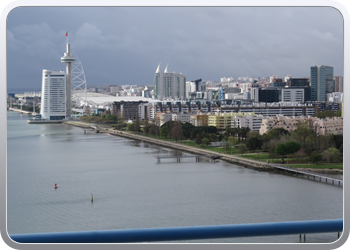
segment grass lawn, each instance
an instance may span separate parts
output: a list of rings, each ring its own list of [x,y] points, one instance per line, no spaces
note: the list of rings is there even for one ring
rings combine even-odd
[[[284,164],[289,167],[300,168],[306,168],[323,169],[343,169],[343,164],[341,163],[332,163],[326,164],[328,163],[318,164],[310,164],[307,163],[303,164]]]
[[[296,158],[284,158],[285,162],[285,166],[296,168],[304,168],[325,169],[343,169],[343,163],[323,163],[317,164],[309,163],[306,158],[294,159]],[[271,163],[281,164],[281,158],[276,158],[272,159],[270,158],[268,153],[254,153],[252,154],[244,154],[242,157],[255,160],[266,162],[267,160]]]

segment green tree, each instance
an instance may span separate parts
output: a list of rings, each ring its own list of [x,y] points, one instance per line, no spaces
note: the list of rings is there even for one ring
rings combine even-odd
[[[288,135],[290,134],[289,131],[282,128],[275,128],[270,130],[266,133],[266,134],[270,140],[275,138],[279,138],[283,135]]]
[[[331,147],[327,149],[322,153],[322,159],[326,160],[328,162],[326,163],[335,162],[339,162],[341,159],[341,154],[338,149],[334,148],[335,147]]]
[[[229,136],[227,140],[227,144],[229,144],[231,146],[235,145],[237,143],[237,139],[234,138],[234,136]]]
[[[148,120],[145,120],[145,123],[143,129],[144,133],[147,135],[150,129],[150,124],[149,126]]]
[[[298,128],[291,133],[292,138],[296,139],[300,144],[303,149],[304,147],[306,142],[306,138],[310,135],[315,133],[313,129],[311,129],[308,123],[309,122],[303,122],[305,123],[301,123],[296,127]]]
[[[178,141],[182,139],[183,132],[182,127],[182,125],[180,121],[175,121],[173,124],[171,131],[172,138],[176,140],[174,141]]]
[[[261,149],[262,145],[263,145],[263,141],[262,140],[260,136],[260,138],[258,137],[250,137],[252,138],[247,139],[245,143],[249,150],[254,150]]]
[[[321,118],[329,118],[334,117],[341,116],[341,112],[340,111],[324,110],[326,111],[319,112],[316,116],[316,117]]]
[[[134,132],[135,127],[133,123],[128,123],[127,126],[128,131]]]
[[[162,126],[160,129],[160,136],[165,137],[163,138],[167,138],[169,134],[169,130],[168,126]]]
[[[285,144],[287,150],[287,154],[291,154],[295,153],[301,149],[300,143],[299,145],[298,143],[291,141],[290,141],[286,143]]]
[[[231,148],[232,145],[227,141],[226,141],[223,146],[223,149],[226,151],[224,152],[229,152]]]
[[[339,134],[341,135],[331,135],[331,139],[333,143],[335,148],[340,149],[340,148],[343,144],[343,134]]]
[[[150,126],[150,134],[157,136],[159,136],[160,132],[160,128],[154,123],[153,122]]]
[[[300,144],[296,143],[297,142],[289,141],[291,142],[284,143],[277,145],[276,150],[275,148],[275,153],[281,156],[281,162],[284,162],[284,157],[285,159],[286,155],[295,153],[296,152],[301,149]]]
[[[202,138],[202,137],[199,133],[196,135],[195,142],[197,144],[201,144]]]
[[[306,139],[305,140],[305,145],[303,147],[305,153],[309,156],[316,150],[318,149],[318,138],[316,134],[317,133],[313,133],[309,135],[308,135]]]
[[[201,143],[202,145],[207,147],[208,145],[209,147],[210,141],[208,138],[203,138],[201,141]]]
[[[277,146],[275,150],[275,153],[281,156],[281,162],[284,163],[284,159],[287,154],[287,152],[286,145],[284,144],[281,144],[277,145]]]
[[[248,151],[248,149],[246,145],[244,144],[240,144],[238,147],[238,152],[242,155]]]
[[[322,159],[322,154],[321,154],[317,152],[313,152],[309,157],[309,160],[314,163],[318,164]]]
[[[248,127],[241,127],[237,129],[238,142],[240,142],[241,138],[243,139],[244,138],[245,140],[250,130],[250,128]]]

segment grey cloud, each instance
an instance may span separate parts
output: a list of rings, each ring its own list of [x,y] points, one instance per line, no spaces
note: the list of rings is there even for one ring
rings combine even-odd
[[[229,76],[237,77],[243,75],[257,76],[284,75],[290,74],[296,77],[309,75],[310,66],[317,64],[327,64],[335,67],[335,74],[341,75],[343,64],[342,18],[338,11],[332,8],[296,7],[291,8],[261,7],[246,8],[190,7],[146,7],[88,8],[67,8],[40,8],[22,9],[14,12],[8,23],[8,36],[9,60],[16,60],[19,68],[34,70],[40,72],[42,68],[55,67],[59,70],[64,68],[59,59],[65,49],[65,41],[64,32],[68,29],[71,48],[76,52],[83,64],[87,77],[88,84],[99,85],[106,83],[121,84],[151,84],[157,64],[161,61],[163,66],[169,63],[169,70],[183,73],[190,80],[200,78],[218,81],[220,77]],[[12,74],[8,83],[21,82],[20,77]],[[65,16],[61,23],[54,17]]]

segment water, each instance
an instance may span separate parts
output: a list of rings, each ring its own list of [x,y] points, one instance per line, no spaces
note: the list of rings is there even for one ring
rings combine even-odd
[[[343,188],[306,179],[253,170],[223,162],[211,163],[203,160],[197,164],[193,158],[177,164],[174,159],[156,163],[155,155],[176,155],[182,152],[119,137],[91,132],[84,134],[83,129],[63,124],[27,124],[28,115],[8,111],[7,170],[7,228],[9,234],[120,229],[210,225],[333,219],[343,218]],[[205,240],[188,241],[192,242],[256,242],[261,243],[278,242],[299,243],[299,235]],[[334,242],[337,238],[337,233],[307,235],[307,242]],[[94,197],[94,203],[90,202],[91,192]],[[54,189],[54,183],[58,183],[58,189]]]

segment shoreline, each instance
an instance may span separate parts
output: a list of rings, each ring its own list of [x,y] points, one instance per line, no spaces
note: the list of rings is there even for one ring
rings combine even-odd
[[[173,142],[164,141],[147,137],[146,136],[133,134],[127,132],[110,129],[101,129],[99,133],[107,133],[111,135],[118,136],[122,137],[146,142],[160,146],[174,149],[179,150],[190,153],[200,155],[209,155],[214,157],[218,157],[218,159],[229,163],[235,164],[249,168],[262,171],[276,171],[276,169],[272,167],[267,163],[262,162],[241,157],[238,156],[228,155],[203,149],[196,148],[179,143]],[[343,170],[337,169],[313,169],[315,168],[306,169],[299,169],[312,172],[322,173],[329,174],[343,174]],[[91,128],[92,124],[85,123],[76,121],[67,121],[66,124],[72,125],[77,127],[86,128]]]

